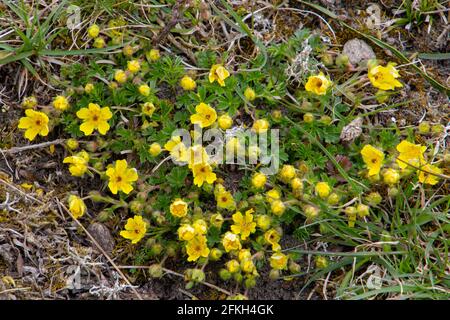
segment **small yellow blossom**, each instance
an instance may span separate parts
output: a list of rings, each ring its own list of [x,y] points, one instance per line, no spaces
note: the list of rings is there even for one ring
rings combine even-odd
[[[379,174],[384,158],[384,153],[380,150],[368,144],[363,147],[360,153],[361,153],[364,162],[368,168],[369,170],[368,174],[369,176],[373,176]]]
[[[427,147],[423,146],[419,144],[414,144],[406,140],[402,140],[396,147],[397,151],[399,152],[399,156],[397,158],[396,162],[401,169],[405,169],[409,167],[408,164],[410,164],[416,167],[420,167],[422,165],[426,163],[424,156],[424,152],[426,151]]]
[[[280,252],[275,252],[270,258],[270,264],[271,268],[277,270],[281,270],[286,269],[288,260],[288,257],[284,254]]]
[[[231,232],[226,232],[222,240],[222,243],[226,252],[228,252],[241,249],[241,245],[240,240],[238,235]]]
[[[100,49],[105,47],[106,46],[106,42],[105,42],[104,38],[100,37],[98,37],[94,39],[93,47]]]
[[[128,195],[133,189],[132,182],[138,181],[138,176],[136,168],[128,168],[127,160],[117,160],[114,167],[111,167],[106,170],[106,174],[109,178],[108,186],[113,194],[117,194],[118,191],[121,191]]]
[[[303,190],[303,183],[301,179],[299,178],[293,178],[290,183],[293,190]]]
[[[69,103],[66,97],[62,96],[56,96],[52,103],[54,108],[59,110],[63,111],[69,108]]]
[[[271,203],[277,200],[280,200],[281,196],[279,191],[276,189],[272,189],[266,192],[266,198],[267,202]]]
[[[144,96],[146,97],[150,95],[150,91],[151,91],[149,86],[145,84],[143,84],[138,87],[138,89],[139,93]]]
[[[187,161],[189,165],[189,168],[193,169],[192,168],[193,166],[197,164],[208,163],[209,161],[209,157],[205,149],[202,145],[198,144],[190,147],[187,150]]]
[[[327,198],[331,192],[332,189],[331,188],[328,183],[324,182],[320,182],[316,184],[315,189],[316,194],[323,199]]]
[[[127,70],[132,73],[136,73],[140,71],[141,67],[139,61],[137,60],[131,60],[127,62]]]
[[[245,259],[251,259],[251,253],[249,249],[241,249],[238,253],[238,257],[239,261],[241,261]]]
[[[294,166],[290,165],[283,165],[282,169],[280,171],[280,176],[283,181],[288,182],[295,177],[296,172]]]
[[[256,94],[254,90],[252,88],[248,87],[247,87],[244,92],[244,94],[245,98],[249,101],[252,101],[256,99]]]
[[[271,223],[271,219],[270,216],[266,215],[261,215],[257,217],[256,221],[258,228],[259,228],[265,231],[266,230],[270,227]]]
[[[184,217],[187,215],[188,209],[188,204],[184,201],[180,199],[176,199],[171,203],[170,208],[170,213],[174,216],[180,218]]]
[[[112,114],[109,107],[100,108],[99,104],[89,103],[88,108],[82,108],[76,113],[77,117],[83,120],[83,122],[80,126],[80,130],[87,136],[93,133],[94,130],[98,130],[101,135],[105,135],[110,128],[108,120],[112,118]]]
[[[216,181],[217,177],[215,173],[213,172],[212,168],[209,164],[201,163],[193,166],[192,169],[193,174],[194,178],[194,184],[200,187],[202,186],[204,182],[205,182],[209,184],[215,183],[213,182]]]
[[[397,170],[389,168],[382,174],[384,182],[389,185],[393,185],[397,183],[399,181],[400,177],[400,175]]]
[[[229,272],[232,273],[237,273],[240,269],[240,264],[236,259],[232,259],[226,263],[226,267]]]
[[[271,210],[273,214],[277,216],[281,216],[284,212],[286,208],[284,204],[281,200],[276,200],[271,203]]]
[[[218,118],[218,122],[219,126],[222,130],[226,130],[230,128],[232,126],[233,122],[232,118],[227,114],[223,114]]]
[[[314,122],[315,117],[314,116],[313,114],[308,112],[303,115],[303,121],[306,123],[310,123]]]
[[[72,138],[71,138],[67,140],[66,141],[66,145],[68,149],[72,150],[76,150],[79,146],[79,144],[77,140]]]
[[[194,221],[193,226],[195,230],[196,234],[200,234],[204,235],[207,234],[208,230],[208,226],[206,221],[202,219],[198,219]]]
[[[69,165],[69,172],[70,172],[72,176],[80,177],[84,175],[88,169],[88,166],[89,156],[86,152],[82,151],[75,155],[64,158],[63,163],[68,163]]]
[[[430,164],[426,164],[420,167],[421,170],[418,170],[418,178],[420,183],[426,184],[433,185],[437,184],[439,180],[439,176],[436,175],[442,175],[442,169]]]
[[[142,114],[146,115],[150,117],[151,117],[156,109],[156,108],[152,102],[146,102],[141,105],[141,110]]]
[[[215,213],[217,214],[213,214],[210,218],[210,224],[215,227],[220,228],[221,228],[222,224],[223,224],[224,220],[223,216],[219,213]]]
[[[306,205],[304,209],[304,211],[306,218],[310,221],[311,221],[318,217],[319,213],[319,209],[314,206],[310,205]]]
[[[92,92],[94,89],[94,84],[90,83],[87,83],[84,88],[85,92],[88,94],[92,93]]]
[[[160,59],[160,51],[157,49],[151,49],[147,54],[148,59],[152,61],[156,61]]]
[[[253,187],[254,187],[258,189],[263,188],[267,181],[267,176],[260,172],[256,173],[255,173],[252,178],[252,183]]]
[[[147,225],[145,221],[143,220],[142,216],[136,215],[132,218],[129,218],[125,226],[125,230],[121,230],[120,234],[123,238],[131,240],[133,244],[135,244],[141,240],[145,235],[147,230]]]
[[[368,72],[368,77],[374,87],[383,90],[393,90],[398,87],[399,88],[403,87],[402,83],[396,79],[400,77],[399,73],[395,67],[395,63],[389,62],[386,67],[379,65],[374,66],[370,66]]]
[[[369,206],[368,206],[364,204],[358,204],[356,208],[358,214],[361,218],[369,215]]]
[[[322,73],[324,72],[320,72],[319,75],[314,75],[309,77],[307,82],[305,85],[305,89],[309,92],[311,92],[317,95],[324,95],[332,84],[332,82]]]
[[[201,257],[208,257],[210,250],[207,245],[207,240],[205,236],[203,235],[197,235],[189,241],[188,242],[186,246],[186,251],[188,255],[188,261],[196,261]]]
[[[196,233],[194,227],[188,224],[184,224],[180,226],[177,231],[178,232],[178,236],[180,240],[187,241],[191,240],[195,235]]]
[[[264,238],[266,242],[267,243],[271,245],[273,251],[277,251],[281,250],[281,246],[279,244],[280,238],[281,240],[281,236],[276,229],[270,229],[264,233]]]
[[[184,75],[180,81],[180,84],[183,89],[187,91],[191,91],[195,89],[197,85],[196,84],[195,80],[193,80],[190,76],[186,75],[185,76]]]
[[[49,123],[49,118],[45,113],[36,111],[32,109],[26,109],[25,112],[26,117],[22,117],[19,121],[18,128],[21,129],[25,129],[25,135],[24,133],[25,138],[29,140],[29,141],[33,141],[38,134],[41,136],[47,136],[49,132],[48,121]]]
[[[33,108],[37,106],[38,102],[35,96],[27,96],[29,97],[25,97],[22,102],[22,106],[25,108]]]
[[[217,206],[220,208],[227,209],[231,209],[235,208],[236,205],[234,200],[233,197],[229,191],[221,191],[223,192],[219,192],[216,196]]]
[[[117,82],[122,84],[126,82],[127,80],[127,75],[125,71],[121,70],[116,70],[114,76],[114,78]]]
[[[269,127],[269,122],[265,119],[259,119],[255,121],[252,127],[253,130],[257,133],[263,133],[267,131]]]
[[[217,118],[217,114],[214,108],[213,108],[207,104],[203,103],[201,103],[196,106],[196,113],[192,115],[191,115],[190,119],[191,123],[196,124],[198,124],[202,129],[211,125],[215,122]]]
[[[249,236],[250,234],[255,232],[256,228],[256,224],[253,220],[253,214],[252,214],[255,210],[251,209],[246,211],[244,215],[240,212],[238,211],[234,214],[232,215],[232,219],[234,223],[231,227],[231,231],[235,234],[240,234],[242,240],[246,240]]]
[[[77,196],[73,195],[70,195],[68,199],[69,210],[75,219],[82,217],[85,213],[87,209],[85,204],[83,200]]]
[[[161,153],[162,149],[160,144],[155,142],[151,144],[148,151],[154,157],[158,156]]]
[[[216,64],[211,67],[209,75],[209,82],[212,83],[215,81],[217,81],[221,87],[225,86],[225,79],[229,77],[230,73],[223,66],[219,64]]]
[[[255,266],[253,262],[250,258],[244,258],[246,259],[242,259],[240,265],[242,271],[246,273],[253,273],[255,269]]]
[[[90,38],[97,38],[100,32],[100,29],[98,25],[94,24],[90,26],[87,31]]]

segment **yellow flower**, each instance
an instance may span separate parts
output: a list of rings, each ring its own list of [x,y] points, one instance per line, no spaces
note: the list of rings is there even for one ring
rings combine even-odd
[[[238,155],[242,155],[242,146],[238,137],[227,137],[226,146],[226,151],[228,155],[228,152],[232,152],[233,156],[234,154]]]
[[[196,87],[196,83],[190,76],[186,75],[180,80],[180,84],[183,89],[187,91],[190,91],[195,89]]]
[[[245,98],[249,101],[251,101],[255,100],[256,96],[256,94],[254,90],[251,88],[249,87],[248,86],[244,92],[244,94]]]
[[[82,151],[75,155],[64,158],[63,163],[67,163],[71,165],[69,165],[69,170],[72,176],[76,176],[79,177],[83,176],[86,171],[88,170],[88,166],[89,156],[86,152]]]
[[[284,212],[286,208],[284,204],[281,200],[276,200],[271,203],[271,210],[273,214],[277,216],[281,216]]]
[[[217,118],[217,114],[214,108],[210,107],[209,105],[204,103],[200,103],[200,104],[196,106],[196,114],[191,115],[190,119],[192,124],[198,124],[202,128],[207,127],[211,125],[215,122]]]
[[[155,142],[151,144],[149,149],[149,153],[154,157],[158,156],[161,152],[161,146],[160,144]]]
[[[280,199],[281,197],[280,193],[279,191],[275,189],[272,189],[266,192],[266,198],[267,202],[272,203],[272,202]]]
[[[217,214],[213,214],[210,218],[210,224],[218,228],[221,228],[222,224],[223,224],[224,220],[223,216],[219,213],[215,213]]]
[[[180,143],[181,143],[181,137],[179,136],[174,136],[164,145],[164,149],[170,152]]]
[[[148,52],[147,57],[152,61],[157,61],[160,57],[160,51],[157,49],[152,49]]]
[[[125,56],[130,57],[133,55],[134,51],[133,47],[130,45],[125,45],[127,46],[123,47],[122,52]]]
[[[256,224],[253,220],[253,215],[251,214],[255,211],[252,209],[246,211],[244,215],[240,212],[238,211],[234,214],[232,215],[232,219],[234,223],[231,227],[231,231],[235,234],[240,234],[242,240],[245,240],[250,234],[255,232]]]
[[[252,128],[256,133],[263,133],[267,131],[269,127],[269,122],[265,119],[258,119],[260,120],[256,120],[253,125]]]
[[[136,73],[140,71],[141,67],[139,61],[137,60],[131,60],[127,62],[127,70],[132,73]]]
[[[79,144],[77,140],[72,138],[66,140],[66,145],[69,150],[76,150],[79,146]]]
[[[279,244],[280,238],[281,240],[281,235],[274,229],[270,229],[264,233],[264,238],[266,242],[267,243],[271,245],[273,251],[277,251],[281,250],[281,246]]]
[[[433,174],[438,174],[438,175],[442,174],[442,169],[430,164],[427,164],[423,166],[422,165],[421,170],[418,170],[418,176],[419,182],[423,183],[424,184],[434,185],[438,183],[439,179],[439,177]]]
[[[304,209],[305,216],[306,216],[308,220],[314,220],[319,214],[319,209],[311,205],[306,205]]]
[[[122,84],[126,82],[127,80],[127,74],[122,70],[116,70],[114,76],[114,78],[117,82]]]
[[[258,189],[263,188],[266,183],[267,179],[266,175],[265,175],[262,173],[258,172],[257,174],[256,172],[252,178],[252,183],[253,187],[257,188]]]
[[[324,182],[320,182],[316,184],[315,189],[316,194],[318,195],[323,199],[327,198],[329,195],[331,191],[331,188],[328,183]]]
[[[188,159],[187,160],[190,168],[197,164],[208,163],[209,161],[209,157],[205,149],[202,145],[196,145],[189,147],[187,150],[187,155]]]
[[[306,123],[310,123],[314,122],[315,117],[314,116],[313,114],[308,112],[303,115],[303,121]]]
[[[103,135],[111,128],[107,120],[112,119],[112,114],[109,107],[100,108],[99,104],[89,103],[88,108],[82,108],[76,113],[77,117],[83,120],[83,122],[80,126],[80,129],[86,136],[91,134],[96,128],[100,134]]]
[[[226,252],[229,252],[235,250],[239,250],[241,249],[241,245],[240,240],[238,235],[228,231],[229,232],[226,232],[222,240],[222,243]]]
[[[145,221],[143,220],[142,216],[136,215],[132,218],[129,218],[125,226],[125,230],[121,230],[120,234],[123,238],[131,240],[133,244],[135,244],[141,240],[145,235],[147,230],[147,225]]]
[[[60,110],[64,111],[65,110],[69,107],[69,103],[65,96],[56,96],[52,103],[54,108]]]
[[[187,215],[188,209],[188,204],[182,200],[180,199],[175,199],[170,206],[170,213],[174,216],[180,218],[181,218]]]
[[[87,209],[85,204],[83,200],[77,196],[73,195],[70,195],[68,199],[69,210],[75,219],[82,217],[85,213]]]
[[[303,183],[301,179],[299,178],[293,178],[290,183],[293,190],[303,190]]]
[[[132,182],[138,181],[138,176],[136,168],[128,168],[127,160],[117,160],[114,167],[111,167],[106,170],[106,174],[109,178],[108,186],[113,194],[117,194],[118,191],[121,191],[128,195],[133,189]]]
[[[49,123],[49,118],[45,113],[32,110],[33,109],[26,109],[25,112],[26,117],[22,117],[19,122],[18,127],[20,129],[24,129],[26,130],[24,135],[28,140],[33,141],[38,134],[42,136],[47,136],[49,132],[48,121]]]
[[[259,216],[258,216],[256,221],[259,228],[263,230],[267,230],[270,226],[271,224],[271,220],[270,216],[266,215],[261,215]]]
[[[102,37],[98,37],[94,39],[93,47],[94,46],[96,48],[103,48],[107,45],[106,44],[105,40]]]
[[[374,87],[378,88],[382,90],[393,90],[397,87],[399,88],[403,87],[402,83],[397,80],[400,76],[398,71],[396,69],[394,63],[391,62],[385,67],[379,65],[370,67],[368,73],[368,77]]]
[[[85,92],[89,94],[94,90],[94,84],[90,83],[87,83],[84,88]]]
[[[184,144],[180,142],[174,146],[170,152],[171,157],[176,161],[181,162],[187,162],[189,157],[188,150]]]
[[[384,158],[384,153],[380,150],[368,144],[363,147],[360,153],[361,153],[364,162],[368,168],[369,170],[368,174],[369,176],[373,176],[379,174]]]
[[[211,67],[209,75],[209,82],[212,83],[216,80],[218,82],[220,86],[225,86],[225,84],[224,80],[230,76],[230,73],[223,66],[219,64],[216,64]]]
[[[249,249],[241,249],[238,254],[238,258],[240,262],[241,261],[247,259],[251,259],[251,253]]]
[[[203,235],[197,235],[189,241],[188,242],[186,246],[186,251],[188,255],[188,261],[196,261],[201,257],[208,257],[208,256],[210,252],[209,248],[207,246],[207,240],[205,236]]]
[[[188,224],[182,224],[178,229],[178,235],[180,240],[188,241],[192,239],[195,235],[196,233],[194,227]]]
[[[384,182],[389,185],[393,185],[397,183],[399,181],[400,177],[400,175],[397,170],[393,169],[389,168],[391,169],[388,169],[382,174]]]
[[[369,215],[369,206],[368,206],[364,204],[358,204],[358,206],[356,208],[357,212],[360,217],[364,217]]]
[[[98,25],[94,24],[90,26],[87,31],[90,38],[94,38],[98,37],[99,33],[100,33],[100,29]]]
[[[140,93],[142,95],[146,97],[150,95],[150,87],[148,85],[144,84],[143,84],[138,87],[139,94]]]
[[[216,175],[212,170],[211,166],[208,164],[204,163],[200,163],[200,164],[193,165],[192,170],[192,171],[194,178],[194,184],[200,187],[202,186],[204,182],[211,184],[217,179]]]
[[[405,169],[410,166],[408,164],[418,167],[426,163],[424,156],[424,152],[426,151],[427,147],[423,146],[419,144],[414,144],[403,139],[396,147],[397,151],[400,153],[396,161],[398,165],[401,169]]]
[[[36,98],[37,97],[31,96],[27,96],[29,97],[25,97],[22,102],[22,106],[26,108],[33,108],[37,106],[38,102]]]
[[[324,95],[332,84],[332,82],[322,73],[324,72],[320,72],[319,75],[311,76],[309,77],[307,82],[305,86],[306,91],[311,92],[317,95]]]
[[[219,192],[216,196],[217,206],[220,208],[227,209],[231,209],[235,208],[235,204],[236,205],[234,200],[233,197],[229,191],[221,191],[223,192]]]
[[[242,259],[240,265],[242,271],[246,273],[251,273],[255,270],[255,266],[253,262],[250,258],[244,258],[246,259]]]
[[[271,269],[280,270],[286,269],[288,260],[288,257],[284,254],[280,252],[275,252],[270,258],[270,266],[273,268]]]
[[[295,177],[295,173],[296,174],[294,166],[290,165],[283,165],[282,169],[280,171],[280,176],[283,181],[288,182]]]
[[[195,230],[196,234],[203,234],[201,235],[207,234],[208,228],[208,226],[205,220],[201,219],[198,219],[194,221],[193,226]]]
[[[145,102],[145,103],[141,105],[141,110],[143,114],[149,116],[150,118],[153,114],[156,108],[152,102]]]
[[[227,270],[231,273],[237,273],[240,269],[240,264],[236,259],[232,259],[226,263]]]
[[[357,215],[357,209],[353,206],[349,206],[345,208],[345,214],[347,215],[348,221],[348,226],[352,228],[355,226],[356,219]]]
[[[232,118],[227,114],[223,114],[218,118],[218,122],[219,126],[222,130],[226,130],[230,128],[232,126],[233,122]]]

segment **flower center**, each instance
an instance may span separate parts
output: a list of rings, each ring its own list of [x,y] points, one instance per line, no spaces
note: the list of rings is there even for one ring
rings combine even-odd
[[[42,124],[41,120],[36,120],[35,123],[38,127],[39,126]]]
[[[119,175],[116,179],[117,184],[118,183],[122,181],[122,177],[120,176]]]
[[[210,120],[211,117],[208,113],[206,116],[205,114],[205,118],[208,120]]]
[[[94,115],[92,119],[94,122],[97,122],[99,119],[98,115]]]
[[[226,197],[222,197],[222,202],[226,202],[227,200],[227,198]]]
[[[374,158],[370,161],[374,164],[377,163],[377,159]]]

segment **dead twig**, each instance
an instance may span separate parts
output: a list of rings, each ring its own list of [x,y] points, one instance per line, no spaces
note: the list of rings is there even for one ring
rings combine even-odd
[[[29,150],[35,149],[42,148],[52,145],[60,144],[66,140],[64,139],[57,139],[57,140],[45,142],[37,144],[24,146],[20,147],[14,147],[10,149],[6,150],[0,150],[1,153],[10,154],[16,153]]]

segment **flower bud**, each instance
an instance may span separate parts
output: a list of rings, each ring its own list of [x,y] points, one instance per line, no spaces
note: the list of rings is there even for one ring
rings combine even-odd
[[[150,276],[150,277],[155,278],[161,278],[163,275],[163,269],[161,265],[159,264],[153,264],[149,267],[148,272]]]

